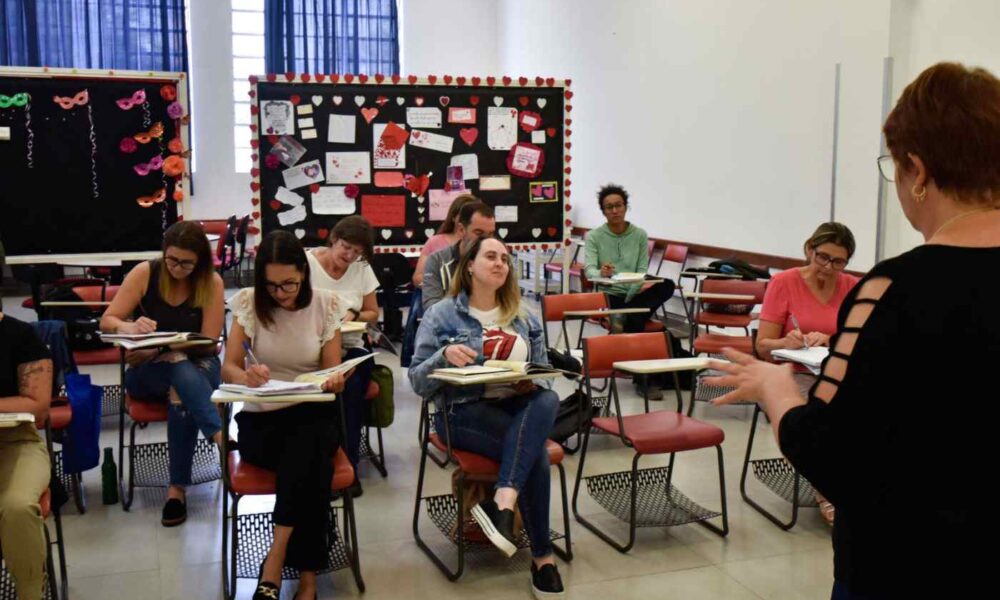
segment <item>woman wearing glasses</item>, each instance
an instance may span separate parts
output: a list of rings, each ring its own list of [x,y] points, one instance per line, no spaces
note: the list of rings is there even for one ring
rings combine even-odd
[[[131,270],[101,319],[101,331],[114,333],[139,334],[157,331],[196,332],[212,338],[220,337],[224,319],[224,288],[222,279],[213,269],[211,247],[205,233],[197,223],[184,221],[174,224],[164,233],[162,258],[141,263]],[[198,431],[218,444],[221,440],[221,419],[209,397],[220,382],[220,366],[216,345],[176,346],[126,351],[125,389],[135,398],[169,400],[167,433],[170,482],[161,520],[164,527],[181,525],[187,517],[185,487],[191,483],[191,472]]]
[[[262,566],[254,599],[276,599],[280,590],[282,567],[286,565],[301,571],[297,598],[316,598],[316,572],[325,568],[328,562],[327,539],[331,480],[333,475],[332,458],[342,438],[339,408],[332,402],[274,403],[245,403],[235,418],[239,429],[239,449],[242,459],[277,473],[273,540]],[[278,230],[267,235],[260,244],[256,258],[254,287],[241,290],[229,300],[234,319],[227,343],[223,375],[225,382],[257,387],[271,379],[291,381],[302,374],[341,364],[341,311],[334,293],[311,286],[309,261],[298,239],[290,232]],[[325,391],[341,394],[350,373],[334,373],[322,384]]]
[[[738,352],[726,351],[731,362],[712,365],[726,373],[711,382],[738,388],[715,402],[724,403],[744,399],[759,401],[767,413],[783,454],[795,468],[838,507],[833,531],[835,600],[906,598],[972,598],[992,583],[995,558],[980,545],[990,530],[989,496],[983,496],[981,483],[995,467],[996,430],[1000,409],[991,376],[1000,364],[1000,280],[995,276],[1000,252],[1000,80],[987,70],[943,62],[925,70],[904,90],[882,128],[890,155],[878,161],[884,177],[893,183],[904,215],[925,240],[925,244],[875,265],[844,301],[818,384],[803,399],[787,367],[763,362]]]
[[[787,270],[774,276],[767,288],[762,307],[756,345],[757,355],[765,360],[771,361],[771,352],[777,350],[829,345],[830,338],[836,331],[838,313],[842,303],[859,279],[843,272],[855,250],[855,239],[849,228],[841,223],[829,222],[820,225],[805,243],[806,266]],[[817,498],[823,518],[831,526],[834,521],[834,506],[817,492]],[[795,375],[803,394],[813,384],[814,378],[804,372]]]

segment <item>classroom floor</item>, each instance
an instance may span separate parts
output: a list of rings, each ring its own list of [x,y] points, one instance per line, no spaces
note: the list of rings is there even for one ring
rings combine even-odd
[[[727,439],[723,446],[731,533],[724,539],[695,524],[669,528],[639,529],[635,548],[623,556],[571,519],[574,561],[558,564],[570,599],[685,598],[689,600],[812,599],[829,597],[832,584],[832,553],[829,530],[816,509],[803,509],[798,523],[790,532],[781,531],[747,505],[739,494],[739,482],[752,410],[748,407],[713,407],[699,403],[694,415],[724,429]],[[166,529],[158,522],[165,492],[160,489],[139,489],[130,512],[101,504],[100,468],[84,474],[88,510],[80,516],[71,502],[64,507],[63,517],[71,599],[81,600],[221,598],[221,483],[214,482],[193,487],[188,493],[189,520],[180,527]],[[530,599],[529,553],[522,551],[509,561],[492,552],[469,565],[459,582],[449,582],[417,547],[410,532],[419,455],[416,433],[420,406],[394,356],[381,353],[377,361],[396,370],[396,420],[385,433],[389,476],[384,479],[364,460],[360,470],[365,494],[356,502],[362,567],[368,600],[415,598]],[[712,449],[677,455],[675,483],[685,494],[710,509],[719,505],[716,455]],[[587,456],[587,474],[628,469],[633,454],[605,435],[593,440]],[[320,598],[361,597],[348,570],[320,577]],[[581,490],[580,511],[626,538],[628,527],[608,515]],[[787,516],[791,506],[751,479],[750,493],[771,509]],[[427,489],[438,494],[450,491],[450,472],[429,464]],[[768,426],[758,425],[754,456],[779,456]],[[117,448],[117,418],[104,417],[101,446]],[[117,383],[117,367],[86,368],[96,383]],[[641,411],[641,401],[628,382],[621,384],[626,413]],[[19,308],[22,297],[6,297],[7,314],[26,320],[34,319],[33,313]],[[165,441],[165,424],[154,424],[140,432],[140,441]],[[553,477],[553,528],[560,528],[558,478]],[[570,495],[578,461],[578,454],[565,459]],[[237,598],[250,599],[255,581],[240,579]],[[267,498],[241,503],[243,510],[268,509]],[[667,455],[645,458],[641,466],[666,465]],[[674,408],[672,391],[663,402],[653,402],[653,409]],[[284,583],[281,598],[293,599],[295,582]],[[564,398],[573,387],[561,379],[556,388]],[[430,538],[437,533],[427,521],[421,529]]]

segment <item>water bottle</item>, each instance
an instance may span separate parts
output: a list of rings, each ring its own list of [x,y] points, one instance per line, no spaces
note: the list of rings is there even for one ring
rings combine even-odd
[[[117,472],[117,468],[114,460],[113,451],[111,447],[104,448],[104,458],[102,466],[102,496],[103,504],[108,505],[117,504],[119,500],[119,494]]]

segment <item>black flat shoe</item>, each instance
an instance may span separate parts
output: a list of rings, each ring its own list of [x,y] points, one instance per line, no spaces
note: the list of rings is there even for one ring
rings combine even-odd
[[[162,510],[161,523],[164,527],[174,527],[180,525],[186,521],[187,516],[186,503],[176,498],[172,498],[167,500]]]
[[[251,600],[279,600],[280,594],[280,580],[277,584],[266,581],[262,581],[263,575],[264,563],[268,559],[265,557],[264,562],[262,562],[260,567],[257,586]]]

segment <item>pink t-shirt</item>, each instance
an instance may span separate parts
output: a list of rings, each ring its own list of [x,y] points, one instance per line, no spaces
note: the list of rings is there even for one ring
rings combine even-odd
[[[428,256],[454,243],[450,238],[450,234],[439,234],[434,235],[426,242],[421,251],[421,256]]]
[[[811,292],[797,267],[781,272],[773,277],[767,287],[763,302],[760,319],[782,325],[781,337],[794,328],[791,319],[791,314],[795,316],[803,333],[818,331],[828,335],[836,333],[838,312],[846,296],[859,281],[857,277],[841,272],[837,274],[836,289],[828,303],[824,304]]]

